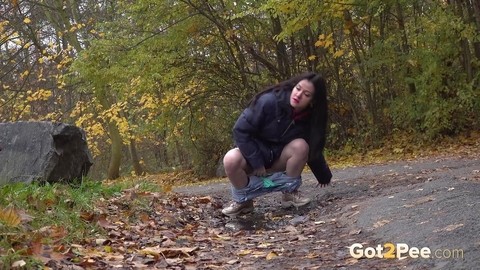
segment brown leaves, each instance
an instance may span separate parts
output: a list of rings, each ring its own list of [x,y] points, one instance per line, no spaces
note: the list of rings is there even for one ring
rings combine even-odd
[[[164,258],[189,257],[192,255],[194,251],[198,249],[198,247],[189,248],[185,247],[181,248],[162,248],[159,246],[155,246],[157,247],[151,247],[140,250],[140,254],[149,255],[153,256],[157,259]]]
[[[79,266],[93,269],[121,267],[148,268],[164,268],[168,266],[182,265],[193,263],[198,260],[205,260],[205,258],[199,259],[197,253],[201,248],[210,250],[213,243],[220,243],[232,239],[209,228],[208,224],[202,223],[207,219],[211,219],[211,212],[218,212],[218,201],[208,196],[196,198],[186,197],[179,197],[174,194],[165,195],[160,193],[140,191],[136,188],[124,190],[121,196],[96,202],[95,211],[82,211],[79,216],[86,222],[98,225],[105,231],[105,237],[99,237],[95,239],[87,239],[80,245],[73,245],[69,248],[74,251],[75,257],[71,259]]]
[[[31,242],[30,246],[27,251],[27,253],[37,260],[41,261],[45,264],[47,264],[51,261],[60,261],[69,258],[73,256],[70,249],[66,249],[63,245],[51,246],[43,244],[42,242],[44,238],[39,237],[35,239]]]

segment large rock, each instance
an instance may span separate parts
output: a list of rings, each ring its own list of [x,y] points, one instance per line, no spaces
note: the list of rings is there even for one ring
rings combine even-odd
[[[71,182],[76,179],[79,179],[87,174],[92,163],[92,158],[87,145],[85,133],[83,130],[75,126],[62,123],[42,122],[12,122],[8,123],[0,123],[0,185],[15,182],[25,182],[29,183],[33,181],[64,182]]]

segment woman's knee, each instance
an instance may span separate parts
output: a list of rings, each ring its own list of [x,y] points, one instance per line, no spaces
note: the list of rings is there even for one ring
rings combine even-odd
[[[289,147],[291,147],[293,154],[294,155],[307,158],[308,156],[309,150],[309,146],[307,142],[303,139],[295,139],[289,143]]]
[[[242,168],[243,157],[240,151],[236,148],[237,149],[232,149],[226,153],[223,159],[223,163],[225,170],[227,174],[227,176],[229,172],[237,170]]]

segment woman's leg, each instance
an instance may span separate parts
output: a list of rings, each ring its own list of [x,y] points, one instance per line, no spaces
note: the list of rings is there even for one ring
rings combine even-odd
[[[309,147],[304,139],[295,139],[285,146],[279,159],[275,161],[271,169],[275,171],[284,171],[288,177],[296,178],[296,180],[292,182],[292,186],[287,187],[281,191],[283,192],[282,199],[282,207],[286,208],[292,206],[299,207],[308,204],[311,200],[310,198],[301,196],[298,190],[301,184],[301,174],[307,162],[308,158]]]
[[[270,172],[274,172],[285,171],[287,176],[294,177],[299,177],[301,174],[306,164],[308,159],[309,147],[307,143],[304,139],[295,139],[286,145],[282,151],[281,155],[273,164],[268,170]]]
[[[248,178],[248,174],[251,170],[247,163],[245,159],[238,148],[234,148],[227,152],[223,160],[225,171],[232,185],[232,192],[233,202],[229,205],[222,209],[222,213],[228,216],[234,217],[240,214],[244,214],[252,212],[254,208],[253,200],[247,198],[245,192],[241,190],[246,187],[249,182]]]
[[[246,187],[248,183],[248,172],[251,170],[247,162],[238,148],[234,148],[227,152],[224,157],[223,162],[226,174],[229,179],[234,188],[240,189]]]

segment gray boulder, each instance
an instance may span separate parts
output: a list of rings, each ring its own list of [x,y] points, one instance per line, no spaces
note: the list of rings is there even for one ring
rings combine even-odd
[[[85,176],[93,163],[91,155],[87,145],[85,132],[81,129],[75,126],[62,123],[44,122],[10,122],[8,123],[0,123],[0,185],[16,182],[23,182],[30,183],[34,181],[61,182],[66,182],[70,183]]]

